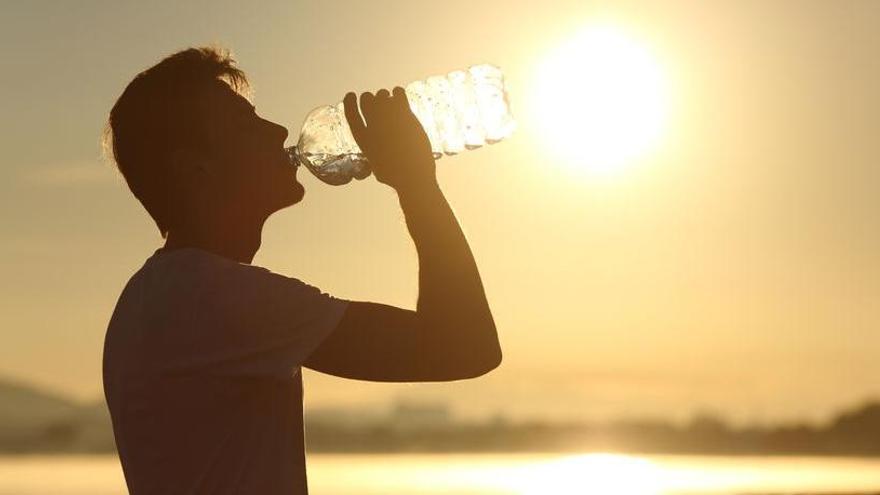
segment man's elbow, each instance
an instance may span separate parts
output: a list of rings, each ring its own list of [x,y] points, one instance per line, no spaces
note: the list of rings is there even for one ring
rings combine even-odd
[[[443,337],[441,342],[435,341],[431,344],[434,355],[437,359],[434,365],[435,375],[438,380],[451,381],[476,378],[487,374],[500,366],[503,358],[494,323],[488,325],[445,327],[432,328],[427,334]]]
[[[462,366],[459,370],[462,374],[461,379],[470,379],[479,377],[487,374],[500,366],[503,358],[500,346],[497,345],[466,366]]]
[[[492,353],[490,358],[486,361],[485,365],[478,376],[481,376],[487,374],[500,366],[503,360],[502,352],[499,345]]]

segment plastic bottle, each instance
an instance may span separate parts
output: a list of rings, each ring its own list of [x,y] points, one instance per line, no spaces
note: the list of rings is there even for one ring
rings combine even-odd
[[[404,88],[412,111],[422,125],[430,141],[435,159],[497,142],[509,136],[517,126],[510,113],[506,89],[500,68],[485,64],[411,83]],[[343,103],[316,108],[308,114],[301,130],[297,145],[286,149],[293,165],[304,165],[323,182],[333,185],[341,185],[350,182],[352,178],[363,179],[371,174],[369,163],[355,142],[345,118]]]

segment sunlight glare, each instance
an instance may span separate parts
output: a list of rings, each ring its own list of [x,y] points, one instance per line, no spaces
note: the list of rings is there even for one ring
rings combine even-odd
[[[520,495],[542,495],[550,493],[557,495],[571,495],[588,493],[626,495],[659,495],[663,493],[665,486],[662,469],[646,459],[624,455],[596,453],[569,457],[535,466],[521,475],[517,480]]]
[[[667,115],[668,99],[665,75],[656,58],[641,44],[617,28],[609,26],[592,26],[582,31],[547,56],[537,69],[533,102],[533,110],[547,146],[560,158],[579,170],[601,175],[618,172],[656,145],[662,133]]]

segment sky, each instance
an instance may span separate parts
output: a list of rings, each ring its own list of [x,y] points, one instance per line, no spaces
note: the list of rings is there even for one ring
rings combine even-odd
[[[309,109],[340,100],[346,91],[376,90],[488,61],[504,70],[518,131],[504,142],[437,161],[439,180],[471,244],[498,327],[505,358],[500,369],[477,380],[440,384],[382,384],[354,382],[306,371],[306,407],[378,405],[401,396],[447,401],[462,414],[504,413],[510,416],[686,418],[697,412],[715,412],[736,422],[819,421],[880,393],[880,139],[880,2],[517,2],[507,1],[391,2],[54,2],[0,1],[0,263],[0,376],[27,381],[89,401],[101,397],[101,352],[106,325],[122,286],[162,241],[154,225],[101,154],[100,137],[110,107],[133,76],[178,49],[214,43],[230,48],[252,81],[258,114],[289,127],[291,145]],[[372,179],[341,187],[326,186],[301,170],[306,200],[269,218],[255,263],[308,282],[339,297],[415,307],[418,262],[393,192]],[[545,60],[578,33],[600,23],[627,34],[648,52],[664,74],[667,112],[657,145],[613,174],[597,176],[546,137],[560,128],[538,118],[537,82]],[[573,104],[585,95],[560,81]]]

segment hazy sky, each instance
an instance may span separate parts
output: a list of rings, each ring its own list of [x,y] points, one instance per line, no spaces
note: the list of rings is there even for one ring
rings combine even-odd
[[[739,421],[820,418],[880,392],[880,63],[880,3],[874,2],[519,2],[166,2],[0,2],[0,142],[3,152],[0,187],[0,375],[32,381],[88,399],[99,397],[101,352],[106,324],[122,286],[162,242],[153,224],[111,167],[100,161],[99,138],[108,110],[134,74],[177,49],[214,42],[231,48],[253,82],[258,113],[289,127],[292,145],[304,115],[315,106],[340,100],[345,92],[391,86],[484,61],[504,69],[519,130],[507,142],[438,162],[439,179],[472,244],[500,332],[506,361],[493,375],[471,382],[424,385],[364,384],[307,373],[306,404],[377,403],[401,393],[448,398],[464,412],[503,409],[514,415],[539,413],[684,417],[696,410],[718,411]],[[580,30],[597,22],[619,26],[643,42],[665,69],[670,91],[669,122],[659,147],[623,173],[602,180],[582,174],[547,148],[531,112],[535,72],[549,52]],[[303,203],[270,218],[256,263],[314,284],[338,296],[415,307],[417,262],[393,193],[373,180],[334,189],[300,171],[307,193]]]

